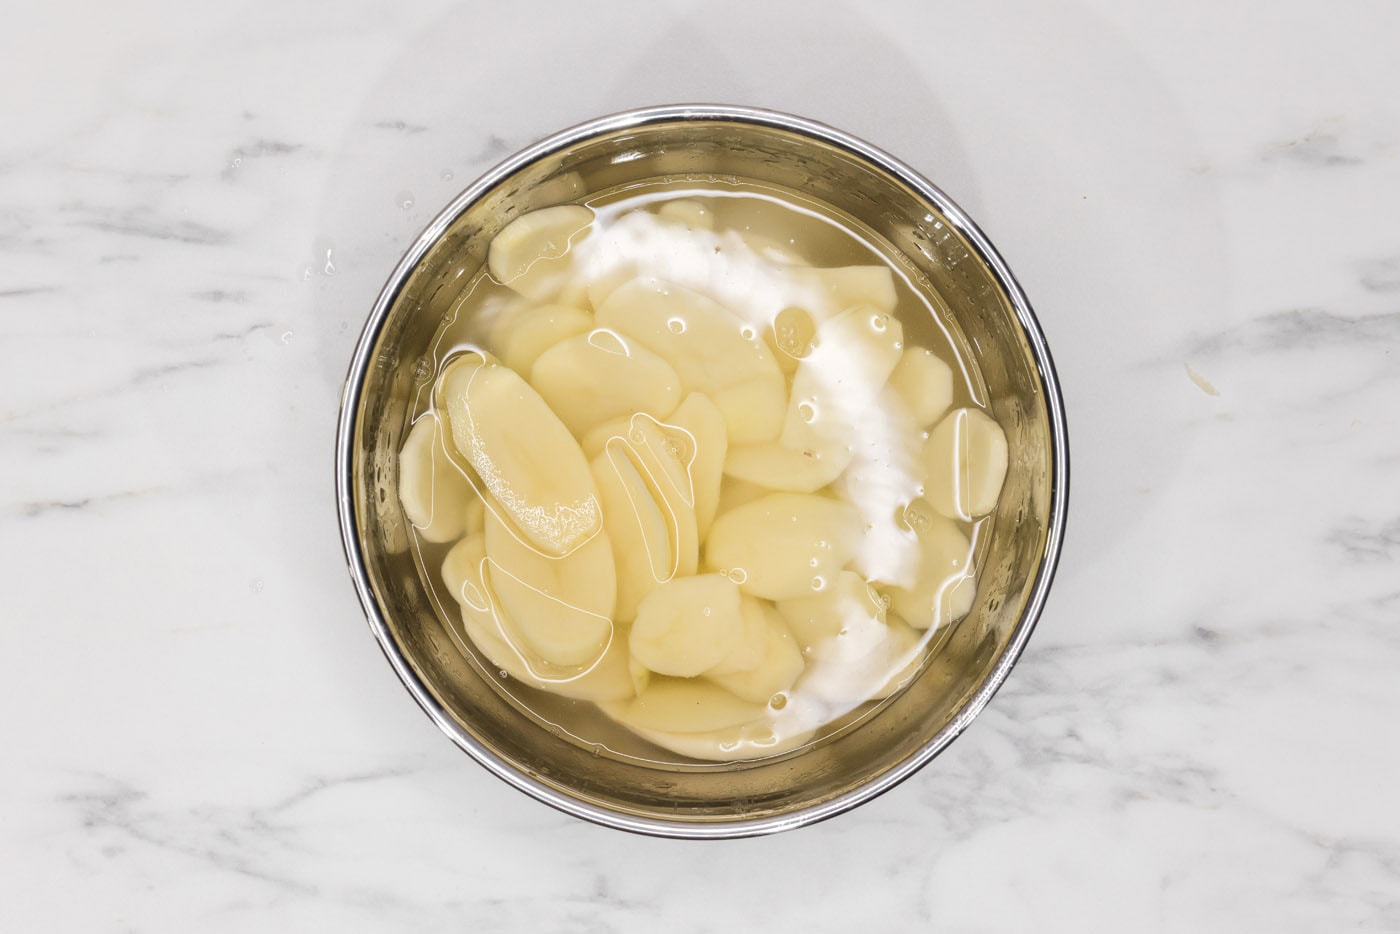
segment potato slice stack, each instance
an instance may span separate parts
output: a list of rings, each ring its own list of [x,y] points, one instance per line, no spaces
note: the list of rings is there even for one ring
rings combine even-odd
[[[954,620],[969,611],[975,592],[969,524],[993,510],[1006,471],[1007,445],[999,425],[980,408],[953,408],[955,371],[930,349],[904,345],[892,272],[885,266],[810,268],[773,245],[746,242],[716,224],[724,213],[700,201],[675,199],[603,224],[578,204],[546,209],[517,218],[492,241],[487,269],[522,299],[483,345],[442,362],[429,409],[415,420],[400,451],[399,492],[405,516],[424,543],[451,544],[441,563],[441,584],[461,610],[462,629],[484,664],[531,687],[590,702],[635,733],[675,753],[706,760],[753,758],[796,747],[832,718],[895,690],[917,669],[925,630]],[[734,299],[733,270],[763,277],[745,294],[762,295],[765,305]],[[658,237],[694,263],[653,263]],[[712,277],[726,287],[706,291],[701,259]]]

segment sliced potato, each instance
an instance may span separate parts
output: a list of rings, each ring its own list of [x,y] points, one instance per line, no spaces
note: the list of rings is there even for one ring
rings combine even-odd
[[[591,461],[601,454],[610,440],[616,438],[626,441],[633,415],[628,414],[609,419],[586,432],[580,439],[580,446],[584,453]]]
[[[673,365],[686,391],[706,393],[725,416],[731,442],[767,440],[777,436],[783,418],[785,383],[775,360],[756,330],[712,300],[696,292],[655,279],[635,279],[614,290],[597,310],[597,322],[637,341]]]
[[[476,496],[468,505],[464,524],[464,530],[466,535],[476,535],[481,533],[484,529],[486,507],[484,501],[480,496]]]
[[[921,428],[931,425],[947,412],[953,401],[954,389],[953,371],[949,365],[925,347],[912,346],[905,349],[898,364],[889,376],[889,387],[907,410],[914,424]]]
[[[489,586],[498,599],[500,615],[509,635],[518,632],[527,647],[548,663],[567,666],[592,664],[599,657],[613,630],[612,617],[616,596],[616,576],[613,553],[608,536],[602,530],[564,558],[545,555],[518,538],[494,511],[487,511],[485,533]]]
[[[577,436],[582,436],[600,424],[623,415],[641,411],[660,419],[668,416],[681,401],[681,383],[674,369],[658,356],[637,342],[607,328],[598,329],[566,339],[542,353],[531,368],[531,383],[567,427]]]
[[[741,611],[746,618],[748,626],[761,634],[762,647],[758,660],[737,670],[726,671],[712,670],[707,677],[743,700],[766,704],[776,694],[792,687],[804,669],[802,651],[776,609],[770,604],[746,596],[741,603]]]
[[[732,575],[749,594],[775,600],[785,600],[822,591],[833,584],[838,573],[850,559],[859,542],[860,526],[851,504],[817,495],[794,493],[774,493],[717,516],[706,542],[705,567]]]
[[[902,327],[897,319],[871,306],[857,306],[820,325],[815,344],[796,369],[781,439],[792,450],[817,452],[826,458],[838,458],[843,449],[850,449],[861,433],[861,426],[902,354]]]
[[[990,513],[995,507],[1008,467],[1008,449],[1005,435],[998,423],[979,408],[959,408],[948,414],[931,433],[923,448],[923,459],[927,470],[926,497],[936,510],[948,517],[965,521]]]
[[[453,462],[446,449],[445,433],[437,415],[430,411],[419,417],[414,423],[399,452],[399,496],[406,517],[425,541],[437,543],[451,541],[466,532],[471,512],[480,505],[480,498],[462,470]]]
[[[919,546],[919,564],[913,587],[888,586],[881,588],[891,601],[891,608],[912,626],[919,629],[935,628],[962,617],[970,610],[976,586],[971,577],[973,545],[957,524],[939,513],[927,501],[920,499],[908,504],[902,522],[916,535]]]
[[[716,517],[738,507],[768,495],[772,491],[757,484],[730,476],[725,476],[721,482],[719,502],[716,509]]]
[[[637,729],[681,733],[693,733],[723,729],[757,721],[765,716],[766,706],[741,700],[726,689],[702,679],[653,678],[648,686],[630,703],[608,707],[608,712],[627,726]]]
[[[470,609],[480,613],[490,613],[492,603],[483,581],[483,563],[486,556],[484,535],[477,534],[465,537],[450,549],[444,559],[441,572],[445,589],[464,610]]]
[[[549,555],[564,556],[600,530],[602,520],[592,473],[576,441],[537,392],[514,371],[472,354],[447,368],[439,382],[439,395],[448,415],[448,424],[456,451],[470,463],[489,492],[517,529],[534,545]]]
[[[830,309],[828,317],[856,306],[867,306],[886,314],[893,314],[898,301],[893,276],[889,267],[882,265],[867,265],[826,268],[810,268],[802,270],[801,277],[817,290],[822,300],[815,306]]]
[[[534,300],[546,301],[558,294],[569,274],[571,263],[568,255],[571,248],[587,234],[593,219],[592,211],[580,205],[560,205],[524,214],[507,225],[493,239],[488,250],[488,270],[495,280]]]
[[[796,306],[790,306],[777,313],[765,336],[769,342],[776,360],[784,374],[790,376],[795,372],[800,361],[809,354],[816,337],[816,324],[811,314],[804,309]]]
[[[675,579],[660,585],[641,602],[631,631],[630,646],[633,657],[646,668],[659,674],[689,678],[703,673],[723,661],[735,648],[742,633],[739,589],[727,578],[717,573]]]
[[[669,522],[661,498],[655,493],[635,455],[624,440],[613,440],[592,463],[604,510],[604,526],[612,543],[617,569],[617,598],[613,616],[620,621],[630,621],[635,617],[639,603],[661,583],[675,577],[678,570],[678,544],[673,522]]]
[[[799,492],[813,492],[833,482],[850,463],[854,452],[848,445],[823,445],[821,450],[799,451],[775,441],[736,445],[728,449],[723,470],[728,477],[769,489]]]
[[[521,374],[528,374],[536,359],[545,351],[564,340],[590,331],[593,327],[593,318],[589,313],[578,308],[557,304],[545,304],[521,311],[504,320],[495,339],[495,348],[502,363]]]
[[[717,511],[728,444],[725,421],[721,412],[707,396],[692,392],[667,419],[667,423],[688,433],[693,453],[689,468],[697,533],[702,539],[707,533]]]
[[[841,571],[830,588],[819,593],[778,602],[776,608],[803,649],[811,649],[826,639],[836,636],[847,624],[862,624],[869,620],[885,621],[886,608],[883,599],[863,577],[853,571]]]

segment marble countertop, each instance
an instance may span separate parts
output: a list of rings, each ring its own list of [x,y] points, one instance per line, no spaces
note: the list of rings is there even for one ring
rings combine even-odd
[[[0,31],[0,503],[5,602],[0,684],[0,927],[11,931],[472,930],[491,931],[776,930],[1123,931],[1400,930],[1400,424],[1400,56],[1400,7],[1386,3],[779,3],[199,3],[25,4]],[[570,820],[504,786],[455,749],[409,700],[370,637],[344,567],[333,510],[331,458],[339,391],[353,341],[382,278],[429,217],[478,172],[536,137],[599,113],[683,99],[748,103],[802,113],[864,136],[924,170],[977,218],[1011,263],[1039,311],[1066,386],[1074,459],[1073,509],[1060,575],[1028,653],[990,707],[944,755],[895,791],[829,823],[775,837],[710,844],[641,839]]]

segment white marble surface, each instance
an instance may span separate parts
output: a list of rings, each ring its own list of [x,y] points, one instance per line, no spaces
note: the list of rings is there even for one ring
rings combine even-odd
[[[472,930],[495,931],[770,930],[1127,931],[1400,930],[1400,424],[1400,56],[1400,7],[1390,3],[819,3],[671,0],[664,3],[55,3],[8,8],[0,38],[0,537],[5,598],[0,673],[0,929],[12,931]],[[366,629],[342,562],[332,504],[331,450],[339,387],[353,339],[382,277],[429,216],[476,173],[536,136],[607,110],[686,99],[745,102],[803,113],[861,134],[921,167],[977,217],[1016,269],[1040,313],[1066,386],[1075,461],[1070,536],[1047,614],[1005,691],[948,753],[896,791],[831,823],[768,839],[707,844],[639,839],[568,820],[495,781],[440,736],[395,680]]]

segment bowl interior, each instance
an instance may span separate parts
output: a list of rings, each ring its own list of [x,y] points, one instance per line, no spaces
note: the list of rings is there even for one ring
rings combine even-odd
[[[352,376],[347,437],[354,547],[368,583],[371,621],[408,686],[456,741],[499,775],[559,807],[618,826],[679,835],[722,835],[735,826],[775,829],[881,790],[933,755],[962,729],[1000,683],[1033,623],[1054,558],[1063,503],[1063,441],[1052,374],[1030,311],[986,244],[951,202],[866,159],[856,143],[743,119],[687,116],[655,119],[537,147],[502,176],[460,198],[430,229],[409,272],[390,283],[362,344],[363,371]],[[466,283],[484,262],[489,241],[508,221],[528,211],[577,198],[577,177],[589,192],[655,176],[736,177],[798,189],[856,218],[888,240],[949,307],[983,376],[994,414],[1007,433],[1012,458],[980,574],[976,604],[910,686],[876,713],[811,749],[761,762],[662,769],[595,754],[542,727],[493,686],[490,674],[461,653],[439,618],[413,560],[407,523],[397,500],[397,455],[419,363],[428,357],[431,338]]]

